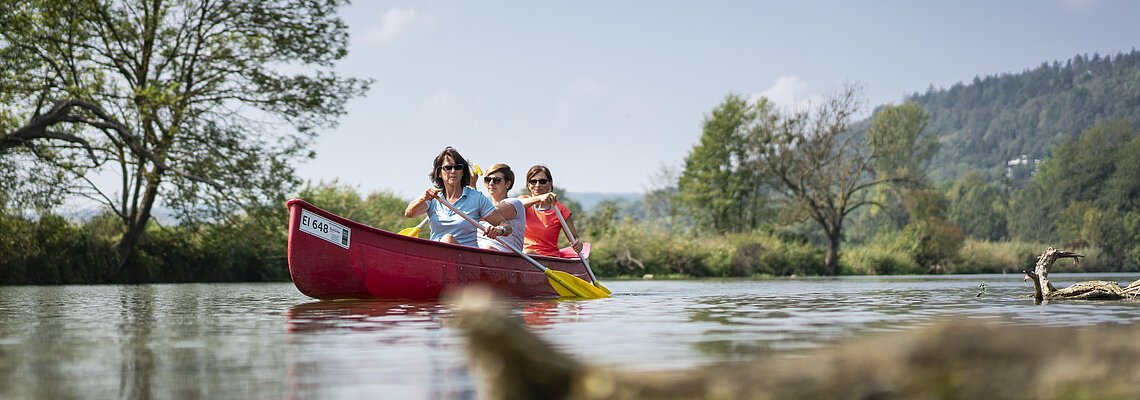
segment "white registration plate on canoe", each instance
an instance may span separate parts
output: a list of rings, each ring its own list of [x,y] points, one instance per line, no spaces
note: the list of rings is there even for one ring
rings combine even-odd
[[[301,215],[300,230],[347,249],[349,245],[351,230],[344,226],[329,220],[307,210],[302,210]]]

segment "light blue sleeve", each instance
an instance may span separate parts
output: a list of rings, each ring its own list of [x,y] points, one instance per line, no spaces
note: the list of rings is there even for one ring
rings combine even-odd
[[[493,212],[495,207],[492,201],[486,196],[481,196],[481,200],[479,204],[480,214],[481,212],[481,218],[485,217],[489,215]]]

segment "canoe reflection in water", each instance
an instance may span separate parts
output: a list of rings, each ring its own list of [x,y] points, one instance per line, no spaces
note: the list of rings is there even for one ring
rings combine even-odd
[[[335,300],[303,303],[292,306],[286,313],[286,326],[291,350],[286,354],[290,398],[423,398],[425,389],[428,399],[476,398],[476,385],[462,349],[462,340],[452,321],[456,312],[456,303],[445,301],[380,300]],[[581,305],[574,301],[524,300],[503,300],[503,307],[511,309],[512,318],[536,329],[548,329],[558,323],[580,321]],[[326,379],[333,375],[345,385],[329,385]],[[399,394],[399,390],[416,390]]]
[[[384,300],[363,300],[353,299],[349,300],[319,301],[295,305],[288,312],[288,331],[294,333],[334,330],[363,331],[374,331],[388,329],[399,326],[413,326],[428,330],[440,328],[440,316],[447,313],[444,305],[437,301],[419,302]]]
[[[431,301],[422,302],[390,300],[369,300],[350,299],[346,300],[318,301],[295,305],[288,311],[287,330],[292,333],[345,330],[350,331],[382,331],[400,327],[415,328],[413,331],[442,329],[454,312],[455,306],[447,302]],[[551,324],[557,322],[574,322],[580,320],[581,305],[576,302],[566,302],[551,300],[516,300],[505,302],[503,306],[514,309],[513,313],[520,317],[523,324],[535,326]]]
[[[334,300],[298,304],[288,309],[286,325],[291,348],[300,349],[288,353],[287,371],[290,382],[289,398],[419,398],[427,394],[429,398],[473,398],[475,388],[453,334],[449,334],[444,322],[450,312],[447,304],[438,301],[348,300]],[[343,384],[328,385],[328,377],[334,377]]]

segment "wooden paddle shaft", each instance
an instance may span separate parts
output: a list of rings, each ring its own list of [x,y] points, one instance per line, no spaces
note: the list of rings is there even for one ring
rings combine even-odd
[[[556,215],[560,222],[562,227],[568,238],[572,245],[575,240],[574,236],[570,230],[565,220],[556,204],[553,207]],[[587,258],[583,256],[579,252],[579,256],[583,263],[591,279],[591,282],[597,282],[597,279],[592,271],[592,269],[589,264]]]

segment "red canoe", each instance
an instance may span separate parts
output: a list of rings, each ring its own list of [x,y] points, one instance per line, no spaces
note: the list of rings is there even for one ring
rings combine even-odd
[[[529,298],[555,298],[559,297],[545,275],[524,259],[512,253],[481,249],[404,236],[365,225],[343,218],[297,198],[287,202],[290,212],[290,225],[288,241],[288,261],[291,278],[301,293],[319,299],[358,298],[410,299],[437,299],[448,290],[464,285],[483,284],[510,296]],[[535,256],[536,260],[548,268],[567,272],[588,281],[587,272],[579,259]]]

